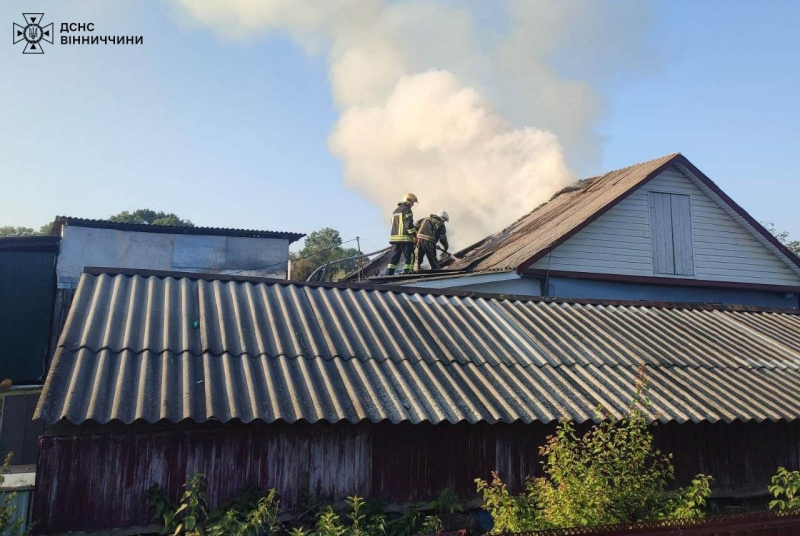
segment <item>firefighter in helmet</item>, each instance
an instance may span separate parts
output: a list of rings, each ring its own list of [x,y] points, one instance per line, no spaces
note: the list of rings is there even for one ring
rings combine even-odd
[[[387,275],[393,275],[402,254],[405,262],[404,269],[406,273],[412,272],[414,265],[414,252],[417,230],[414,225],[412,209],[414,204],[418,202],[416,195],[412,193],[406,193],[392,214],[390,244],[391,244],[391,253],[387,271]]]
[[[427,256],[431,269],[438,270],[441,268],[437,256],[436,247],[437,243],[441,243],[446,253],[450,245],[447,240],[445,222],[449,222],[449,215],[446,211],[442,211],[437,214],[433,214],[419,221],[416,226],[418,230],[417,237],[418,239],[415,254],[415,271],[419,271],[419,266]]]

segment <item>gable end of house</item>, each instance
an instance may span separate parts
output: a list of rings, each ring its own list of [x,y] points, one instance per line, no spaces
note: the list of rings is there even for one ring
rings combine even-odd
[[[740,207],[682,156],[677,156],[666,169],[661,169],[617,201],[598,217],[584,225],[558,245],[542,253],[531,263],[529,272],[557,272],[599,274],[637,278],[656,278],[756,285],[764,287],[800,288],[800,271],[799,260]]]

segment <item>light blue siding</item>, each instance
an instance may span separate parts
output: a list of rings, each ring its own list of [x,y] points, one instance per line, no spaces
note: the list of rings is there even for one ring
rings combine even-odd
[[[705,288],[641,284],[601,281],[560,278],[549,278],[547,293],[549,297],[642,301],[717,303],[721,304],[791,308],[798,308],[798,298],[795,294],[750,290]]]
[[[717,303],[729,305],[737,305],[792,308],[798,307],[798,295],[754,290],[724,289],[643,284],[552,277],[547,279],[547,287],[546,296],[557,298],[638,301]],[[515,280],[501,281],[493,283],[466,285],[450,288],[451,290],[536,296],[541,296],[542,280],[537,278],[520,278]]]
[[[769,248],[766,241],[728,207],[704,185],[676,168],[670,168],[632,193],[617,205],[530,267],[534,269],[641,276],[649,276],[790,286],[800,286],[800,275],[787,259]],[[684,241],[681,246],[679,260],[685,267],[681,270],[665,273],[654,270],[654,260],[658,253],[652,250],[653,243],[659,244],[658,237],[651,237],[652,231],[650,196],[651,192],[689,197],[680,207],[682,214],[691,213],[682,219],[692,226],[678,232]],[[669,220],[674,217],[670,207]],[[664,247],[673,247],[665,242]]]

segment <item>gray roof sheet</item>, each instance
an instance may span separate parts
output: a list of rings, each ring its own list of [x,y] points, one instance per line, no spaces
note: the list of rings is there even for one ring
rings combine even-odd
[[[50,232],[57,236],[61,235],[62,229],[65,225],[70,226],[107,229],[126,231],[158,233],[181,234],[212,236],[224,236],[262,238],[287,239],[290,244],[304,237],[306,234],[293,232],[245,229],[210,227],[195,226],[191,227],[180,226],[155,225],[115,222],[107,220],[81,218],[65,216],[57,216]]]
[[[784,420],[800,418],[800,316],[791,312],[706,307],[576,303],[477,297],[444,292],[422,294],[409,290],[231,280],[100,274],[83,274],[36,412],[48,422],[171,421],[309,421],[476,422],[551,421],[565,415],[579,421],[591,419],[598,404],[619,416],[632,398],[635,373],[642,363],[651,377],[652,419],[680,421]]]

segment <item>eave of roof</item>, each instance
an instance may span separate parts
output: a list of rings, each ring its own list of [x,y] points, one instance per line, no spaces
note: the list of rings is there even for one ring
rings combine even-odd
[[[0,238],[0,251],[31,252],[58,252],[59,248],[60,238],[55,236],[31,236],[29,237],[6,237]]]
[[[226,228],[169,226],[111,222],[107,220],[88,219],[63,216],[57,216],[50,233],[60,237],[64,226],[72,226],[126,231],[191,235],[224,236],[281,239],[288,239],[290,244],[304,237],[304,233]]]

